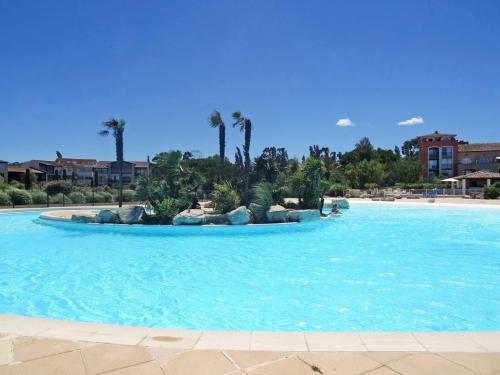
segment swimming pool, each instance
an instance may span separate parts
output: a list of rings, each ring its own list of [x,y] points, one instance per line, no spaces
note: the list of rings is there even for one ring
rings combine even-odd
[[[232,227],[152,227],[85,225],[41,221],[36,212],[0,215],[0,312],[71,320],[159,327],[177,327],[203,329],[295,331],[459,331],[500,330],[500,210],[484,209],[356,204],[339,218],[308,224]]]

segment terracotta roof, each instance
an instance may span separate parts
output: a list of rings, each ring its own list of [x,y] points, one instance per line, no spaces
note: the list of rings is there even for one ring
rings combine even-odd
[[[478,171],[476,172],[470,173],[466,175],[463,175],[455,177],[454,178],[459,180],[464,179],[500,179],[500,173],[485,171]]]
[[[435,133],[419,136],[419,138],[432,137],[455,137],[456,135],[457,134],[447,133],[440,133],[437,131],[433,132]]]
[[[18,165],[14,166],[8,166],[8,172],[25,173],[27,167],[21,165]],[[44,172],[33,168],[29,168],[31,172],[37,174],[42,174],[46,172]]]
[[[459,147],[459,152],[481,152],[496,151],[500,151],[500,142],[496,142],[498,143],[482,143],[464,144],[460,144]]]
[[[148,162],[140,161],[132,161],[132,163],[136,166],[134,167],[143,168],[147,168],[148,166]]]

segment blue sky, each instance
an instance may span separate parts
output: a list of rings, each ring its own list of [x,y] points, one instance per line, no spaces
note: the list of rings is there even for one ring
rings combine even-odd
[[[20,161],[35,158],[54,159],[56,149],[69,157],[115,158],[113,140],[97,137],[101,122],[113,115],[127,120],[125,158],[137,161],[169,149],[198,150],[207,156],[218,152],[217,131],[208,127],[207,118],[212,109],[218,109],[229,124],[231,111],[238,110],[253,120],[252,155],[269,145],[285,146],[291,155],[302,156],[313,143],[338,151],[349,150],[361,136],[368,136],[376,146],[391,148],[409,138],[436,130],[458,133],[459,138],[475,142],[500,141],[500,1],[313,1],[217,1],[51,1],[0,0],[0,159]],[[235,147],[243,142],[243,134],[228,128],[227,153],[232,159]],[[422,116],[423,123],[402,127],[399,122]],[[353,125],[343,127],[336,125],[339,119],[350,119]]]

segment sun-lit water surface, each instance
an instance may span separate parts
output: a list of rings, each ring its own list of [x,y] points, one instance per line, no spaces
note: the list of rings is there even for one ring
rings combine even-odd
[[[454,208],[353,205],[342,217],[312,224],[242,227],[169,227],[91,226],[40,221],[37,213],[0,214],[0,312],[63,319],[133,325],[234,330],[395,331],[445,331],[500,330],[500,210]]]

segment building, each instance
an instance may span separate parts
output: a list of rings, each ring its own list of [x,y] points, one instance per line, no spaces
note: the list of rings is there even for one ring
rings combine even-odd
[[[8,179],[8,162],[6,161],[0,160],[0,175],[6,182]]]
[[[94,177],[97,177],[98,185],[107,185],[114,186],[118,185],[119,179],[119,166],[117,161],[98,161],[94,159],[66,158],[62,158],[54,161],[38,160],[32,160],[21,164],[26,168],[29,167],[43,172],[42,176],[39,176],[39,180],[46,182],[57,180],[72,180],[80,184],[91,185]],[[123,161],[123,180],[124,184],[135,183],[138,177],[142,174],[147,172],[148,168],[148,162],[136,161]]]
[[[449,177],[457,175],[458,164],[459,145],[465,142],[458,141],[455,134],[440,133],[437,131],[434,133],[418,137],[418,143],[420,159],[423,169],[422,173],[424,180],[431,181],[436,177],[444,176]]]
[[[469,174],[454,177],[461,182],[461,187],[464,195],[466,194],[466,190],[472,188],[482,188],[485,186],[489,186],[493,183],[500,182],[500,173],[484,171],[476,171],[478,172],[467,173]]]
[[[458,175],[464,175],[480,171],[484,171],[500,173],[500,142],[496,143],[486,143],[464,144],[459,144]]]

